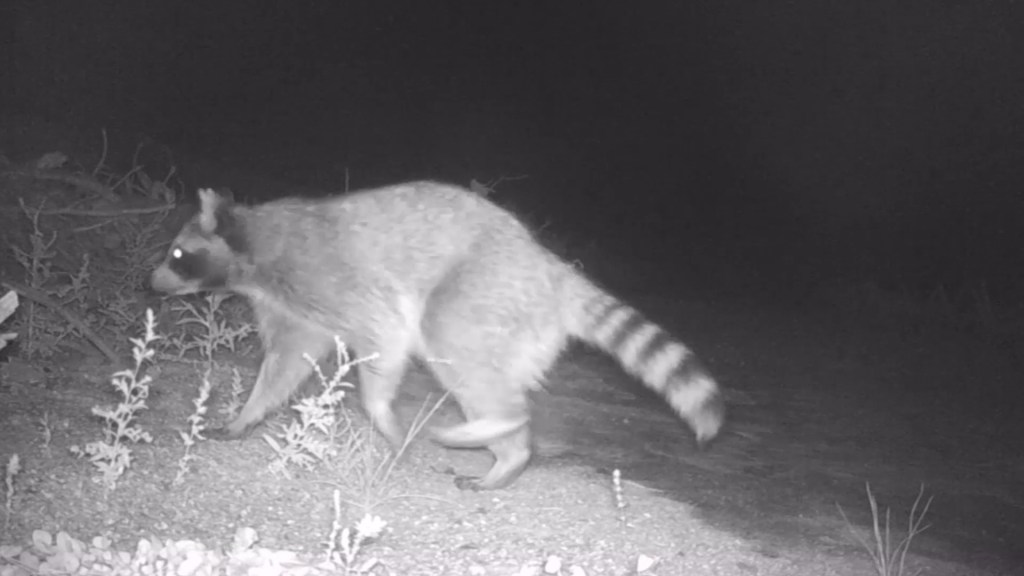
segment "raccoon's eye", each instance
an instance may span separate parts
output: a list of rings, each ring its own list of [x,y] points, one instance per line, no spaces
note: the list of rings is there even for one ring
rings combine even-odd
[[[167,264],[171,271],[183,279],[192,280],[205,280],[215,273],[217,266],[215,262],[211,261],[208,251],[204,248],[200,248],[194,251],[187,251],[180,247],[175,247],[170,250]]]

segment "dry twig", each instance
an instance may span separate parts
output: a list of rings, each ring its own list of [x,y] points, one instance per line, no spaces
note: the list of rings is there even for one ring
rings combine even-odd
[[[68,208],[45,210],[38,210],[39,214],[44,215],[65,215],[72,216],[105,217],[136,216],[134,215],[159,213],[170,209],[165,205],[160,205],[140,208],[123,208],[99,210],[74,209]],[[20,212],[22,208],[6,207],[0,207],[0,212]]]
[[[113,362],[118,363],[122,360],[109,344],[108,344],[85,324],[82,320],[67,310],[67,308],[40,291],[10,280],[3,280],[0,284],[9,289],[14,290],[23,296],[53,310],[62,316],[101,352]]]

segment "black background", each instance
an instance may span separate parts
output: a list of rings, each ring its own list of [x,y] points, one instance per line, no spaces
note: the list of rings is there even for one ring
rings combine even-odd
[[[324,188],[340,188],[347,168],[354,185],[367,186],[423,177],[461,182],[527,174],[528,178],[499,187],[499,198],[570,236],[592,240],[650,270],[661,270],[664,282],[700,282],[755,291],[765,286],[807,287],[832,278],[927,293],[939,285],[958,295],[983,285],[999,301],[1015,305],[1021,297],[1024,88],[1020,4],[1004,0],[847,0],[636,2],[194,2],[161,0],[8,2],[3,9],[2,102],[6,109],[37,113],[81,126],[106,126],[152,137],[194,157],[245,165],[268,176]]]

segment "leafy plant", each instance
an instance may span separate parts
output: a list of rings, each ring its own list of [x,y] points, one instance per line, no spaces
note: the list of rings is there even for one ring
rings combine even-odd
[[[375,557],[359,564],[355,564],[358,556],[366,543],[381,536],[387,523],[379,517],[366,513],[354,528],[345,526],[341,520],[342,512],[340,492],[334,489],[333,498],[335,516],[332,526],[332,530],[328,540],[327,560],[343,567],[346,575],[353,574],[368,574],[380,563]]]
[[[13,454],[9,459],[5,471],[5,515],[4,532],[6,533],[9,528],[10,519],[13,514],[13,501],[15,489],[14,482],[15,476],[21,471],[20,462],[18,454]]]
[[[242,406],[242,396],[244,389],[241,376],[237,367],[232,367],[232,378],[230,386],[230,393],[228,401],[217,410],[221,415],[230,419],[236,417]]]
[[[189,431],[178,431],[184,446],[184,453],[178,463],[178,470],[172,484],[177,485],[182,484],[189,468],[189,464],[195,457],[191,451],[197,442],[206,439],[201,435],[205,428],[204,416],[207,410],[207,404],[212,386],[210,379],[210,371],[206,370],[200,385],[198,397],[192,401],[196,410],[188,417]]]
[[[102,473],[101,479],[107,491],[115,489],[117,482],[131,463],[131,444],[153,441],[151,435],[142,429],[134,422],[138,412],[147,408],[145,403],[148,397],[151,377],[142,375],[142,367],[155,353],[150,345],[160,337],[155,334],[156,323],[152,309],[147,309],[145,331],[143,338],[132,338],[134,367],[116,373],[112,376],[111,383],[123,397],[116,407],[94,406],[91,413],[102,418],[105,424],[103,440],[90,443],[83,448],[72,446],[71,451],[79,457],[88,456],[93,465]]]
[[[207,293],[203,299],[204,304],[198,305],[183,299],[171,308],[182,315],[175,324],[185,329],[167,341],[168,345],[176,351],[178,360],[195,349],[208,364],[212,364],[215,352],[222,347],[234,352],[239,342],[254,332],[255,328],[252,324],[246,323],[238,324],[233,322],[229,316],[223,313],[222,308],[225,302],[232,295],[221,293]]]
[[[351,361],[343,341],[336,337],[337,368],[332,378],[327,378],[313,357],[306,355],[306,360],[311,363],[323,389],[317,396],[304,398],[292,406],[299,416],[283,428],[277,439],[269,434],[264,434],[264,438],[278,456],[271,466],[272,472],[290,476],[288,465],[296,465],[309,470],[319,461],[325,461],[333,450],[337,429],[339,408],[347,390],[354,386],[343,379],[356,363],[373,359],[375,355],[366,359]]]

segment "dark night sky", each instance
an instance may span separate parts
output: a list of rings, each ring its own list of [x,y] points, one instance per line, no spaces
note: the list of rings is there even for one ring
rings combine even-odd
[[[984,280],[1004,298],[1015,302],[1024,290],[1019,271],[1024,269],[1024,127],[1024,11],[1011,0],[856,0],[609,2],[195,2],[155,0],[77,2],[44,1],[11,3],[0,17],[11,49],[4,51],[3,103],[84,126],[114,126],[155,137],[177,149],[210,161],[240,163],[282,180],[338,188],[346,166],[359,186],[426,177],[463,182],[524,174],[530,178],[510,185],[511,203],[579,237],[592,238],[674,269],[707,270],[716,262],[759,278],[784,277],[809,282],[835,276],[927,289],[941,283],[963,289]]]

